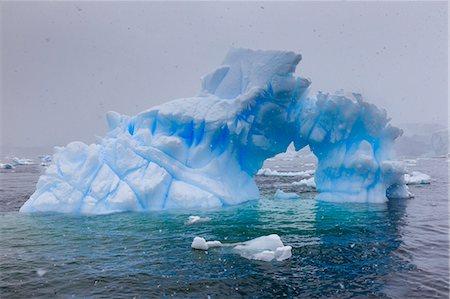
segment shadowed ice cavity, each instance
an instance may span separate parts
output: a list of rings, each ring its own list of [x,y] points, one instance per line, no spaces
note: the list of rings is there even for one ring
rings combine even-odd
[[[75,141],[64,147],[55,148],[52,164],[40,178],[34,194],[21,208],[21,212],[53,211],[98,214],[125,211],[202,208],[206,209],[235,204],[259,198],[259,192],[253,178],[266,159],[284,151],[292,141],[297,151],[308,145],[319,160],[315,179],[320,199],[329,201],[384,202],[387,197],[407,197],[409,193],[404,184],[402,167],[391,161],[391,145],[402,131],[389,125],[385,111],[363,101],[360,95],[337,93],[332,95],[320,93],[315,97],[308,96],[309,80],[293,75],[301,56],[293,52],[232,49],[220,67],[202,78],[202,89],[198,96],[171,101],[131,117],[112,112],[107,115],[109,133],[96,144],[88,145]]]

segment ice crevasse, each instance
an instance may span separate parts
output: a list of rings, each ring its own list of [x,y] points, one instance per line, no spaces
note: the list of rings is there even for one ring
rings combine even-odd
[[[173,100],[130,117],[112,111],[107,114],[109,129],[105,137],[96,144],[87,145],[81,142],[73,142],[64,147],[56,147],[51,164],[38,181],[35,192],[21,208],[21,212],[53,211],[98,214],[125,211],[201,208],[212,208],[240,203],[259,198],[259,192],[253,177],[263,165],[264,160],[284,151],[293,142],[297,151],[308,145],[319,161],[315,177],[319,200],[363,202],[383,202],[392,197],[408,197],[409,193],[404,181],[402,165],[391,161],[393,141],[401,134],[401,130],[390,125],[386,112],[364,101],[359,94],[346,95],[342,93],[309,95],[310,80],[293,75],[302,56],[293,52],[231,49],[220,67],[202,78],[201,91],[196,97]]]

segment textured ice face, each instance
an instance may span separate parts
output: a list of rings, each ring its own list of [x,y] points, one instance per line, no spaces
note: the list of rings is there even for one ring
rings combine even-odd
[[[40,178],[35,192],[22,208],[22,212],[50,211],[90,213],[94,214],[127,211],[198,208],[214,208],[259,198],[259,192],[253,178],[266,159],[286,150],[293,141],[297,150],[309,145],[319,162],[315,180],[322,200],[384,202],[388,188],[398,196],[404,188],[402,169],[389,162],[392,142],[402,131],[388,125],[386,112],[363,101],[359,95],[322,94],[309,98],[307,92],[310,81],[293,75],[301,56],[291,52],[232,49],[220,67],[202,78],[202,90],[197,97],[175,100],[153,108],[130,118],[111,111],[107,116],[109,131],[100,143],[89,146],[79,142],[74,142],[55,151],[52,164]]]

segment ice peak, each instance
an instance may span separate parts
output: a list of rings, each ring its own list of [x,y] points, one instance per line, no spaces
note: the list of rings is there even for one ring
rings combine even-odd
[[[294,82],[293,74],[297,65],[301,59],[301,55],[290,51],[270,51],[256,50],[237,48],[232,48],[228,53],[221,66],[202,78],[202,91],[208,93],[213,94],[220,98],[227,99],[231,99],[246,93],[255,88],[267,88],[276,77],[291,77]]]

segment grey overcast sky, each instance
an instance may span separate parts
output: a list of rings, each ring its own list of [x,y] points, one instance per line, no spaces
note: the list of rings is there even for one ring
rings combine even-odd
[[[105,113],[111,109],[130,116],[154,105],[176,98],[194,96],[199,90],[201,76],[219,65],[230,47],[245,47],[259,49],[295,50],[303,55],[296,74],[311,78],[313,90],[334,91],[342,89],[364,93],[366,100],[386,109],[394,124],[415,122],[447,124],[448,3],[439,2],[169,2],[1,2],[1,122],[2,130],[1,143],[16,146],[39,146],[62,145],[75,140],[93,143],[95,135],[104,136],[106,129]]]

